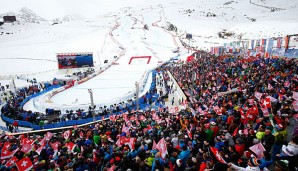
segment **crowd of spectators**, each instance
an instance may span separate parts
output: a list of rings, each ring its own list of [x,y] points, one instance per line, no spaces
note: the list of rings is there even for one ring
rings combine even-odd
[[[18,90],[15,94],[11,92],[11,98],[7,99],[5,105],[1,109],[1,113],[5,116],[9,118],[14,120],[14,122],[21,121],[26,121],[39,126],[43,128],[45,124],[50,124],[62,122],[66,121],[77,120],[96,117],[100,116],[102,117],[106,117],[112,114],[117,114],[129,111],[137,107],[136,97],[127,100],[119,103],[112,104],[108,106],[97,106],[91,107],[90,105],[88,110],[81,109],[75,110],[66,110],[65,114],[60,112],[62,111],[51,109],[46,109],[46,113],[27,111],[23,109],[24,102],[26,98],[30,96],[40,92],[46,89],[52,85],[47,85],[47,87],[43,87],[34,82],[31,86],[22,88]],[[139,98],[138,104],[144,107],[152,104],[155,97],[157,97],[157,91],[155,87],[146,92],[143,96]],[[19,131],[14,127],[10,127],[10,124],[7,123],[7,130],[10,130],[12,132]],[[164,98],[158,98],[158,103],[164,101]]]
[[[83,171],[87,170],[108,171],[114,170],[121,171],[137,171],[141,170],[162,171],[169,170],[174,171],[187,170],[192,171],[219,170],[259,171],[268,169],[275,170],[297,170],[298,140],[297,128],[292,132],[288,132],[297,118],[297,93],[298,89],[297,60],[293,59],[269,59],[230,57],[226,56],[216,57],[205,52],[196,52],[193,62],[168,64],[161,67],[159,71],[170,71],[187,96],[187,109],[174,113],[169,113],[168,108],[159,108],[159,110],[135,111],[129,111],[121,115],[111,115],[109,119],[85,126],[75,126],[71,129],[45,133],[43,135],[25,134],[17,136],[2,135],[1,142],[1,161],[0,170],[17,170],[23,167],[22,163],[26,161],[26,166],[37,171],[51,170]],[[10,164],[12,156],[18,161],[14,164]],[[8,151],[15,154],[9,157],[4,157]],[[158,84],[166,84],[160,80]]]
[[[5,100],[7,105],[6,105],[2,108],[1,109],[1,113],[10,118],[16,120],[22,120],[30,122],[34,122],[39,115],[39,113],[34,113],[30,111],[24,111],[23,108],[22,103],[26,97],[30,96],[43,90],[44,89],[40,86],[36,84],[33,85],[19,89],[14,95],[11,91],[11,98]]]

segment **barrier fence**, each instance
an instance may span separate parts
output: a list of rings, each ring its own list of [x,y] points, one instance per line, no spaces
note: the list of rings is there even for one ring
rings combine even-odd
[[[30,100],[36,97],[46,93],[53,90],[54,89],[56,89],[61,87],[61,85],[53,85],[40,92],[34,94],[27,97],[21,102],[20,106],[22,109],[24,105]]]
[[[72,120],[64,121],[56,123],[40,125],[37,125],[26,121],[18,120],[17,121],[19,126],[32,128],[34,130],[48,129],[64,127],[68,126],[85,124],[94,121],[94,120],[93,116],[92,118],[81,119],[77,120]],[[144,103],[144,99],[140,98],[138,102],[139,104],[139,109],[142,110],[146,110],[152,107],[151,104]],[[52,86],[46,90],[28,97],[25,99],[28,101],[33,98],[50,91],[54,89],[54,88],[58,88],[61,86]],[[104,119],[109,118],[110,115],[118,115],[128,111],[126,110],[121,111],[123,112],[115,112],[108,115],[100,116],[96,116],[95,119],[96,121]],[[150,91],[154,89],[156,86],[155,78],[156,76],[156,71],[152,71],[152,82],[150,87]],[[12,124],[16,120],[7,117],[5,116],[0,113],[3,121]],[[154,95],[150,95],[152,100],[150,101],[154,102],[158,99],[159,95],[157,94],[152,94]],[[133,110],[131,109],[137,110],[137,106],[129,106],[128,109]]]

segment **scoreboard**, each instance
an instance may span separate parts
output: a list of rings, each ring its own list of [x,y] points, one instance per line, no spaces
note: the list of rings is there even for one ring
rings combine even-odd
[[[93,59],[93,54],[92,52],[86,53],[58,53],[56,54],[58,62],[58,68],[60,69],[77,68],[88,67],[92,67],[94,66]]]

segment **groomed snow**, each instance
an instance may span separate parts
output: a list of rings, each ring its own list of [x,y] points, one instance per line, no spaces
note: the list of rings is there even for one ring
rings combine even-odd
[[[107,0],[98,1],[92,0],[66,0],[62,1],[58,0],[45,1],[33,0],[13,0],[8,3],[2,3],[0,13],[13,12],[21,18],[19,24],[4,24],[0,30],[0,52],[0,78],[10,75],[19,75],[30,78],[36,77],[38,81],[45,81],[57,77],[62,77],[71,71],[57,71],[56,53],[79,52],[93,52],[96,70],[103,66],[106,59],[110,61],[123,50],[120,46],[125,47],[126,53],[116,62],[120,65],[114,65],[102,74],[82,84],[69,89],[55,96],[51,100],[54,105],[73,106],[77,98],[77,104],[89,104],[88,88],[93,89],[96,104],[120,99],[134,90],[136,81],[140,81],[145,72],[157,66],[158,61],[165,61],[176,55],[170,51],[181,46],[178,38],[174,39],[170,34],[159,28],[152,25],[154,22],[157,26],[164,27],[169,22],[178,28],[176,35],[184,39],[186,33],[192,33],[194,38],[191,42],[191,46],[196,46],[200,49],[208,49],[212,46],[217,46],[225,42],[230,42],[238,39],[240,33],[243,39],[250,39],[283,36],[297,33],[298,27],[297,18],[298,14],[298,1],[282,0],[252,0],[253,4],[248,0],[236,0],[232,1],[224,0],[192,1],[168,0],[164,1],[150,0],[133,1]],[[143,60],[134,60],[131,66],[127,64],[131,56],[153,56],[149,65]],[[236,34],[228,39],[219,39],[217,33],[224,30]],[[281,8],[283,10],[272,12],[267,8],[256,5]],[[117,23],[121,26],[112,32],[112,38],[110,34],[111,28],[115,27]],[[145,32],[142,28],[145,23],[150,28]],[[214,14],[217,17],[206,17],[207,13]],[[186,56],[187,51],[182,49],[181,55]],[[52,25],[55,21],[60,24]],[[257,19],[253,23],[251,19]],[[28,12],[31,17],[27,17]]]

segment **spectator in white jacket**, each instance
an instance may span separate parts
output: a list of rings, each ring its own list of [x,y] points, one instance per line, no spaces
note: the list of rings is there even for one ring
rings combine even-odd
[[[261,163],[261,161],[254,157],[251,157],[248,162],[248,166],[245,168],[234,165],[236,164],[228,163],[228,165],[229,167],[234,169],[236,171],[261,171],[259,167],[258,167]],[[265,170],[269,170],[266,168],[262,169]]]

